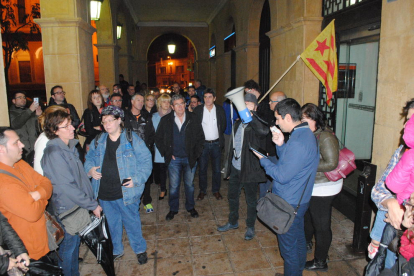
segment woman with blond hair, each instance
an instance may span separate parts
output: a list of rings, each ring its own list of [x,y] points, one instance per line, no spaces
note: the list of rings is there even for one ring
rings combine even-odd
[[[34,150],[35,148],[34,163],[34,170],[40,174],[43,175],[43,170],[41,166],[41,160],[43,156],[46,145],[49,140],[46,136],[43,130],[44,130],[44,126],[45,118],[50,114],[58,110],[62,111],[67,112],[66,108],[62,106],[58,105],[52,105],[54,106],[50,106],[38,117],[38,121],[40,128],[42,132],[36,140]]]
[[[161,155],[154,143],[155,152],[154,157],[153,174],[154,178],[154,182],[160,186],[161,191],[159,196],[159,200],[164,199],[167,191],[166,187],[167,169],[164,158]],[[156,131],[160,121],[163,116],[168,114],[171,112],[171,108],[170,104],[171,98],[168,94],[161,94],[157,101],[158,112],[154,113],[152,117],[152,121],[155,131]]]
[[[155,96],[151,94],[146,94],[145,97],[145,104],[144,102],[145,112],[146,110],[149,114],[153,114],[157,112],[157,108]]]

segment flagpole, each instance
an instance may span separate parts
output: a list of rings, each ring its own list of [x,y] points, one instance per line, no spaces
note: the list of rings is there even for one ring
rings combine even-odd
[[[265,98],[269,93],[281,80],[290,70],[299,60],[300,58],[300,54],[296,59],[291,65],[282,75],[274,84],[264,95],[258,102],[259,104],[264,98],[265,100]]]

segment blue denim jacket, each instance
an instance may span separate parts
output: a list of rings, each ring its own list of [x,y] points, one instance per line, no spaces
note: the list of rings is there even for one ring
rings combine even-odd
[[[116,155],[120,181],[126,178],[132,178],[133,184],[133,188],[122,187],[123,198],[125,206],[139,201],[145,187],[145,183],[150,175],[152,170],[152,157],[150,152],[142,139],[138,135],[133,132],[133,146],[126,140],[125,130],[123,130],[120,139],[120,144],[116,152]],[[92,167],[102,167],[106,149],[106,144],[108,133],[103,133],[99,138],[97,148],[95,148],[95,139],[91,142],[89,151],[86,156],[86,160],[84,165],[86,173],[88,173]],[[94,193],[94,197],[97,199],[100,185],[100,180],[92,179],[92,185]]]

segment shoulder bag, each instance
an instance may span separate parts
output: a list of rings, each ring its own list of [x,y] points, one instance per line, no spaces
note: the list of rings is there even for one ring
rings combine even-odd
[[[340,142],[343,148],[339,151],[339,155],[338,164],[337,168],[329,172],[324,172],[325,175],[329,181],[334,182],[335,182],[343,178],[345,178],[353,171],[357,168],[355,162],[355,156],[353,152],[347,148],[341,143],[339,139],[338,138],[338,142]],[[319,142],[319,138],[320,134],[318,137]]]
[[[55,251],[58,247],[58,246],[62,241],[64,237],[64,231],[60,224],[54,219],[54,217],[45,210],[44,215],[45,215],[46,223],[46,227],[48,238],[48,246],[50,250],[51,251]],[[15,178],[22,182],[23,184],[23,181],[19,178],[13,174],[7,171],[3,170],[0,169],[0,173],[2,173]]]
[[[266,195],[259,200],[256,208],[258,218],[272,230],[278,234],[285,234],[290,228],[294,220],[298,210],[305,191],[309,181],[311,175],[309,175],[305,187],[298,204],[295,210],[288,202],[287,203],[284,199],[273,193],[268,191]]]

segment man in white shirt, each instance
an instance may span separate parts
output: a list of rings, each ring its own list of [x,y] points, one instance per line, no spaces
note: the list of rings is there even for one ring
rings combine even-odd
[[[199,184],[200,192],[196,200],[203,200],[207,191],[207,171],[209,159],[211,159],[212,169],[212,192],[217,200],[222,199],[222,195],[220,194],[221,178],[221,151],[224,147],[224,132],[226,128],[226,118],[224,109],[215,103],[216,97],[215,91],[211,88],[207,88],[204,94],[204,103],[194,109],[194,113],[197,115],[204,132],[205,139],[203,152],[199,159]]]

